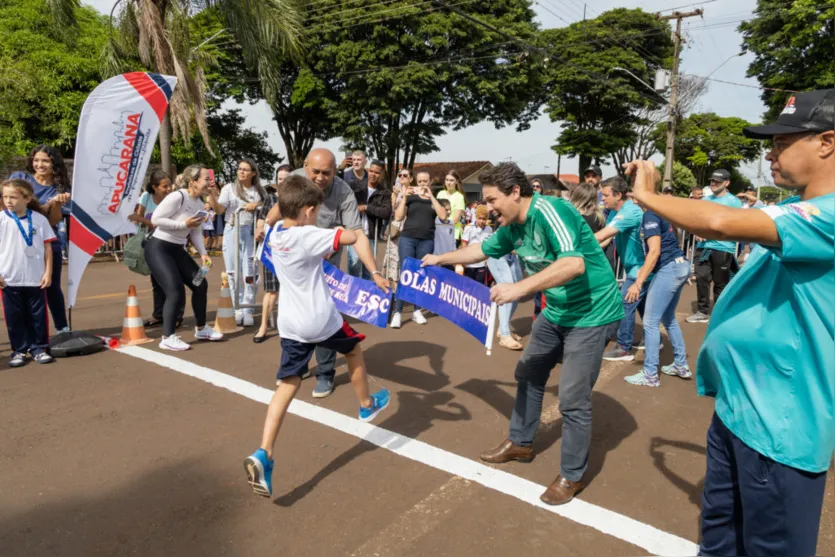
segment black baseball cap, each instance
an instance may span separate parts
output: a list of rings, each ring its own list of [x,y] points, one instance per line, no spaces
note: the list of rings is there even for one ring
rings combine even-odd
[[[747,191],[756,191],[756,187],[752,185],[747,185],[745,189]]]
[[[710,181],[719,181],[717,182],[730,181],[731,179],[731,175],[727,170],[721,169],[717,169],[719,170],[714,171],[710,177]]]
[[[670,186],[666,186],[662,188],[662,193],[670,193],[674,191],[672,187]]]
[[[602,177],[602,171],[600,167],[596,165],[592,165],[585,169],[583,176],[584,176],[590,172],[591,172],[598,176],[598,177]]]
[[[826,89],[794,94],[796,95],[791,96],[776,123],[759,126],[752,126],[744,128],[743,132],[745,136],[754,139],[768,139],[779,134],[791,134],[807,132],[822,132],[835,130],[835,89]]]

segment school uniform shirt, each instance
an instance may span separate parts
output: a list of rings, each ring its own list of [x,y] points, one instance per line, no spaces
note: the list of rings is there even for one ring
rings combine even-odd
[[[824,472],[828,469],[835,445],[835,310],[833,303],[835,280],[835,196],[829,194],[803,202],[797,196],[762,210],[774,220],[781,242],[779,247],[756,245],[741,270],[731,281],[717,300],[697,362],[697,386],[700,395],[715,397],[715,411],[724,424],[748,446],[759,453],[784,465],[813,473]]]
[[[481,244],[493,234],[493,230],[490,226],[486,226],[483,228],[479,228],[476,224],[467,228],[464,233],[462,240],[467,242],[469,244]],[[467,268],[482,268],[486,266],[486,261],[466,265]]]
[[[455,227],[448,219],[444,221],[436,217],[435,224],[435,233],[433,255],[442,255],[456,250],[455,231]]]
[[[278,328],[281,338],[294,340],[305,343],[316,343],[328,339],[342,327],[343,319],[332,300],[323,270],[322,259],[338,249],[341,229],[330,230],[312,226],[300,226],[287,228],[278,228],[271,233],[270,244],[275,271],[281,285],[281,293],[278,304]]]
[[[569,202],[561,198],[544,197],[534,193],[524,224],[513,224],[502,226],[490,237],[481,244],[482,251],[487,257],[500,258],[515,250],[529,276],[538,273],[562,257],[582,257],[585,263],[585,273],[562,285],[545,290],[546,306],[542,314],[553,324],[568,327],[589,327],[605,325],[619,320],[624,317],[622,298],[612,269],[597,241],[579,213]]]
[[[191,197],[186,190],[181,189],[171,193],[156,207],[151,220],[155,228],[152,237],[173,243],[185,246],[188,238],[201,256],[206,254],[201,227],[191,229],[187,227],[186,221],[201,211],[205,211],[205,204],[201,199]]]
[[[698,243],[696,247],[703,249],[709,249],[734,254],[736,253],[736,243],[734,242],[711,240],[707,240]],[[715,196],[706,197],[704,200],[725,206],[735,208],[742,208],[742,201],[727,191],[723,196],[719,197]]]
[[[257,188],[253,186],[244,189],[244,199],[238,197],[236,184],[232,183],[224,186],[218,199],[218,203],[226,208],[226,217],[227,223],[231,222],[233,217],[239,208],[251,202],[258,203],[262,201]],[[254,212],[244,211],[237,214],[235,223],[241,226],[252,225],[254,220]]]
[[[651,237],[660,236],[660,253],[659,258],[652,272],[656,272],[661,268],[678,258],[683,258],[684,254],[679,247],[676,235],[671,224],[667,221],[650,210],[644,212],[641,228],[641,239],[645,256],[649,250],[647,239]]]
[[[9,175],[9,179],[23,179],[32,185],[34,196],[42,206],[59,194],[57,187],[53,185],[45,186],[38,183],[32,175],[27,172],[17,171]],[[69,215],[72,201],[70,201],[62,206],[62,215]],[[53,251],[60,254],[61,250],[61,241],[56,241],[51,243]],[[57,225],[53,227],[53,231],[57,236],[58,229]],[[54,263],[60,263],[60,260],[56,260]]]
[[[628,278],[636,278],[644,262],[644,253],[640,233],[641,225],[643,218],[643,211],[631,199],[626,201],[619,211],[611,211],[606,222],[607,226],[612,226],[618,230],[618,234],[614,238],[617,253],[626,272]]]
[[[462,211],[462,216],[464,216],[466,208],[465,199],[463,194],[457,191],[450,194],[447,190],[443,190],[437,194],[437,200],[448,200],[450,204],[451,212]],[[460,221],[455,223],[455,239],[457,240],[462,238],[463,225]],[[451,218],[451,213],[449,218]]]
[[[48,244],[55,244],[56,236],[46,217],[34,211],[30,213],[32,221],[33,233],[33,246],[38,249],[37,254],[31,257],[27,256],[25,252],[27,245],[16,222],[9,211],[4,210],[0,212],[0,275],[8,286],[19,287],[38,287],[45,271],[45,250]],[[29,230],[29,218],[20,216],[20,223],[27,235]]]

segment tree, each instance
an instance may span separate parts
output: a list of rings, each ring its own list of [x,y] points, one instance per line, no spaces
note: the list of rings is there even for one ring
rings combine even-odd
[[[71,19],[78,27],[65,27],[58,31],[45,0],[6,0],[0,10],[0,26],[4,30],[0,37],[0,159],[15,155],[24,155],[33,147],[42,143],[55,145],[69,157],[73,155],[80,111],[87,96],[100,82],[99,53],[106,40],[106,22],[90,7],[71,9]]]
[[[190,40],[190,21],[192,13],[208,8],[216,8],[225,29],[240,47],[246,67],[255,72],[267,91],[279,88],[278,61],[282,54],[298,55],[301,40],[300,19],[296,4],[291,0],[264,0],[252,1],[230,0],[121,0],[123,6],[119,19],[119,40],[111,40],[105,53],[110,73],[119,73],[126,59],[136,57],[148,68],[158,72],[178,76],[178,85],[171,99],[169,110],[160,131],[160,149],[163,168],[170,170],[170,141],[179,137],[190,140],[192,121],[196,122],[206,148],[211,152],[204,101],[207,87],[205,77],[206,67],[215,61]],[[169,124],[173,133],[169,134]]]
[[[672,185],[675,195],[687,197],[693,189],[698,186],[697,181],[691,170],[679,162],[674,160],[672,178]],[[666,160],[659,169],[660,174],[663,176],[665,170]]]
[[[741,24],[739,28],[743,36],[743,49],[755,53],[754,61],[749,65],[747,76],[757,78],[762,87],[802,91],[835,87],[835,67],[831,61],[835,50],[835,4],[831,1],[816,1],[758,0],[754,18]],[[764,117],[766,121],[774,121],[782,110],[790,93],[765,89],[760,96],[768,108]]]
[[[378,0],[363,0],[348,13],[341,1],[325,0],[316,3],[307,13],[308,27],[315,30],[307,35],[309,74],[301,70],[292,95],[292,103],[298,110],[307,110],[306,120],[317,120],[316,106],[322,104],[348,146],[365,148],[386,162],[391,174],[401,164],[412,167],[417,156],[438,150],[436,138],[449,129],[457,130],[487,120],[499,127],[514,123],[524,130],[537,115],[534,100],[539,91],[538,65],[523,54],[519,46],[456,14],[403,1],[377,8]],[[523,40],[532,40],[536,32],[533,12],[526,0],[485,0],[460,7],[473,16]],[[375,25],[384,13],[390,14],[384,25]]]
[[[733,173],[741,163],[755,161],[761,154],[762,145],[760,141],[748,139],[743,134],[743,128],[752,124],[740,118],[719,116],[714,113],[699,113],[688,116],[678,125],[673,159],[680,162],[691,170],[699,184],[705,184],[710,173],[721,167]],[[666,128],[661,123],[656,130],[656,147],[660,150],[664,149]]]
[[[239,161],[246,156],[256,161],[262,181],[271,182],[275,169],[284,159],[272,150],[268,143],[268,136],[266,132],[257,132],[245,126],[245,119],[240,109],[232,109],[227,111],[211,110],[207,115],[208,130],[213,149],[209,151],[198,141],[194,141],[189,144],[179,141],[174,143],[172,151],[173,161],[179,169],[194,163],[201,163],[220,170],[219,174],[227,184],[236,180],[236,172]]]
[[[576,22],[566,27],[543,31],[539,40],[540,44],[555,54],[548,62],[543,90],[545,110],[553,122],[561,122],[563,127],[554,149],[559,154],[579,157],[580,173],[593,159],[598,160],[635,144],[638,139],[634,130],[645,121],[640,112],[645,109],[655,112],[663,103],[663,99],[655,95],[633,77],[615,68],[627,69],[645,82],[653,82],[656,69],[672,67],[673,44],[668,24],[659,20],[656,16],[642,11],[621,8],[605,12],[595,19]]]
[[[656,130],[659,125],[666,122],[668,117],[668,109],[666,105],[658,109],[647,107],[639,109],[636,114],[637,120],[634,130],[635,137],[633,142],[620,148],[611,154],[614,165],[619,174],[624,175],[624,164],[639,159],[648,159],[660,150],[656,142]],[[707,91],[707,81],[697,76],[679,75],[679,100],[677,108],[677,126],[681,121],[682,117],[690,112],[703,94]],[[674,164],[674,173],[678,166]]]

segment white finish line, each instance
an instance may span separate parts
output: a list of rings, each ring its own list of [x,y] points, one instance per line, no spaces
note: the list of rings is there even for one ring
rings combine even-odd
[[[289,413],[329,427],[371,443],[401,456],[474,482],[532,505],[635,545],[655,555],[674,556],[692,556],[698,554],[698,546],[692,542],[612,511],[575,498],[570,503],[560,506],[547,506],[538,499],[546,487],[422,442],[324,408],[295,399],[289,407]],[[221,372],[172,356],[136,346],[126,346],[115,351],[153,363],[201,380],[264,404],[269,404],[273,391]]]

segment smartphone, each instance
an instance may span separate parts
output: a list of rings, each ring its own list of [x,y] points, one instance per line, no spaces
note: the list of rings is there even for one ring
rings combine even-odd
[[[208,217],[209,216],[208,212],[204,210],[200,210],[193,216],[196,218],[202,218],[204,219]]]
[[[213,169],[208,169],[210,183],[214,183],[215,181],[215,174]]]

